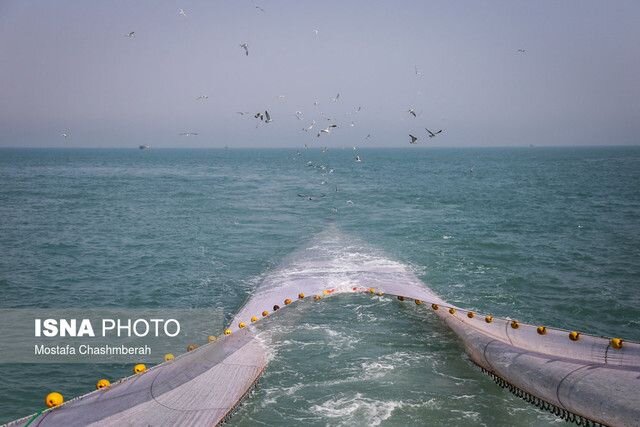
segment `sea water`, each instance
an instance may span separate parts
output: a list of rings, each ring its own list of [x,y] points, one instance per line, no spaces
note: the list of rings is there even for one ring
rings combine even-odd
[[[0,308],[138,307],[153,308],[218,308],[230,319],[265,275],[291,252],[328,228],[382,250],[389,258],[407,264],[433,290],[451,303],[485,313],[600,335],[640,340],[640,147],[431,149],[400,149],[258,150],[0,149]],[[556,419],[500,389],[468,361],[458,340],[428,309],[382,297],[347,296],[323,301],[310,310],[298,306],[281,318],[277,330],[262,329],[269,339],[271,361],[259,385],[231,420],[230,425],[551,425]],[[0,423],[42,409],[45,394],[56,389],[69,398],[92,390],[98,378],[116,379],[131,374],[131,365],[0,364]]]

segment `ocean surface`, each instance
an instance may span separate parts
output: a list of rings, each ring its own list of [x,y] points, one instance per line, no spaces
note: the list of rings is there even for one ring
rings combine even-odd
[[[542,148],[408,149],[361,149],[359,164],[352,149],[307,150],[283,149],[262,150],[0,149],[0,308],[135,307],[220,308],[229,320],[265,275],[293,251],[327,229],[361,240],[411,267],[425,284],[451,303],[485,313],[594,334],[640,340],[640,148]],[[283,425],[442,425],[545,426],[559,421],[496,386],[467,359],[457,338],[427,309],[389,299],[353,295],[324,301],[313,311],[293,306],[273,335],[272,359],[259,385],[231,419],[230,426]],[[45,394],[56,389],[69,398],[93,390],[98,377],[117,379],[130,374],[130,365],[0,364],[0,423],[42,409]]]

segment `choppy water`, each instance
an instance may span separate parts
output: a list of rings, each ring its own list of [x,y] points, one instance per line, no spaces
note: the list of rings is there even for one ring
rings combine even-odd
[[[409,264],[424,282],[454,304],[520,320],[640,340],[640,148],[515,148],[505,149],[359,150],[363,163],[353,162],[353,150],[306,151],[276,150],[0,150],[0,307],[220,307],[231,317],[265,274],[288,254],[329,226],[383,250],[390,258]],[[554,423],[554,419],[502,391],[468,362],[456,338],[426,310],[388,300],[354,296],[324,300],[313,313],[288,314],[277,331],[268,332],[276,344],[272,360],[258,389],[232,419],[232,425],[540,425]],[[0,422],[38,410],[47,391],[57,389],[69,397],[91,390],[99,377],[117,378],[129,374],[129,365],[0,365]]]

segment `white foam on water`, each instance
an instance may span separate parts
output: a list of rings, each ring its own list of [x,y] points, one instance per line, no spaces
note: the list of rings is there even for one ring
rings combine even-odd
[[[330,399],[321,404],[310,407],[310,411],[321,416],[335,420],[339,420],[338,425],[360,425],[377,426],[390,417],[394,410],[402,406],[402,402],[390,400],[384,401],[363,397],[361,393],[356,393],[354,396]]]
[[[362,369],[365,373],[364,378],[368,380],[379,379],[387,375],[391,371],[395,370],[396,368],[393,364],[389,363],[377,362],[363,362],[361,365]]]
[[[341,290],[350,291],[349,286],[367,286],[361,282],[364,275],[368,281],[374,276],[389,274],[398,274],[402,276],[409,276],[412,272],[410,267],[402,263],[392,260],[370,247],[343,236],[333,228],[327,232],[323,233],[309,246],[292,254],[282,268],[270,273],[263,282],[257,292],[262,292],[266,290],[273,291],[286,288],[299,279],[326,279],[332,285]],[[412,281],[416,280],[411,276]]]
[[[454,384],[458,386],[463,385],[469,383],[473,383],[477,382],[477,380],[469,378],[462,378],[454,376],[455,375],[448,374],[437,369],[435,368],[440,364],[438,363],[433,363],[433,372],[438,375],[448,380],[453,382]]]
[[[454,400],[467,399],[474,399],[478,396],[474,395],[452,395],[447,398]]]
[[[450,412],[454,413],[459,414],[463,417],[462,418],[471,420],[477,423],[480,419],[480,413],[475,411],[468,411],[451,409]],[[452,419],[458,418],[456,417],[452,417]]]
[[[431,355],[427,355],[415,352],[398,351],[396,352],[384,355],[379,358],[383,363],[390,363],[397,367],[406,367],[411,366],[420,361],[431,357]]]
[[[405,408],[425,408],[435,409],[440,407],[435,399],[431,399],[418,403],[393,400],[379,400],[366,397],[359,392],[351,396],[329,399],[322,403],[314,405],[309,408],[311,412],[326,418],[331,419],[330,425],[355,426],[377,426],[382,424],[386,420],[390,418],[395,410]]]
[[[293,396],[299,393],[299,391],[306,385],[302,383],[298,383],[288,387],[282,387],[282,386],[266,388],[262,387],[262,393],[264,393],[264,396],[259,405],[264,408],[273,405],[277,404],[280,399],[287,396]]]

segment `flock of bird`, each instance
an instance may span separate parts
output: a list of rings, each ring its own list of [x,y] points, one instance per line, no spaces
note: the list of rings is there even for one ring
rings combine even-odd
[[[314,119],[300,130],[308,133],[316,129],[316,137],[319,138],[325,135],[330,135],[332,131],[339,127],[332,118],[326,116],[321,110],[319,120],[324,120],[329,123],[324,127],[320,126],[318,122]],[[273,120],[268,110],[264,109],[253,114],[245,111],[236,112],[241,116],[250,115],[257,121],[256,128],[261,124],[270,124]],[[433,131],[425,127],[426,134],[426,138],[433,138],[443,133],[443,128]],[[242,49],[245,56],[249,56],[249,44],[246,42],[241,42],[238,46]],[[409,133],[409,144],[413,145],[418,143],[422,138]],[[198,136],[198,132],[189,131],[179,132],[178,136],[185,137]],[[420,115],[412,106],[406,111],[414,120]],[[177,9],[177,15],[183,18],[188,17],[187,12],[182,8]],[[295,116],[299,121],[306,120],[302,111],[295,111]],[[71,137],[71,130],[64,130],[59,134],[66,139]],[[200,102],[204,102],[208,100],[208,95],[199,95],[195,99]],[[127,38],[134,39],[136,35],[136,31],[131,31],[123,35]],[[337,103],[340,99],[340,93],[337,93],[334,97],[330,98],[331,103]],[[415,65],[414,70],[416,77],[420,77],[423,74]],[[357,114],[362,110],[362,106],[357,106],[351,114]],[[264,13],[265,9],[259,6],[254,6],[260,13]],[[363,160],[357,154],[354,159],[357,163]],[[319,107],[320,103],[317,100],[313,102],[314,107]],[[319,34],[319,29],[312,30],[317,38]],[[349,126],[354,128],[355,124],[355,120],[351,120]],[[525,53],[526,49],[518,49],[517,52],[521,54]],[[286,97],[281,94],[278,98],[283,102]],[[365,141],[371,138],[371,134],[367,134]],[[323,153],[327,150],[325,146]],[[308,148],[307,143],[304,148]]]
[[[324,127],[319,126],[315,119],[301,129],[308,133],[317,128],[316,137],[319,138],[324,135],[330,135],[332,131],[339,127],[333,120],[320,111],[320,116],[329,123]],[[269,111],[266,109],[255,113],[251,116],[257,120],[256,127],[261,124],[267,124],[273,121]],[[242,49],[245,56],[249,56],[249,44],[246,42],[241,42],[238,46]],[[199,136],[198,132],[189,131],[179,132],[178,136],[185,137]],[[177,15],[182,18],[186,18],[188,15],[186,9],[180,8],[177,11]],[[199,95],[194,99],[201,102],[208,101],[209,95]],[[71,130],[64,130],[59,134],[66,139],[71,137]],[[137,36],[135,31],[131,31],[123,35],[129,39],[133,39]],[[300,111],[295,111],[295,117],[299,120],[304,120],[304,114]],[[337,103],[340,99],[340,92],[329,100],[333,103]],[[432,132],[426,129],[430,138],[440,134],[442,130]],[[409,144],[416,144],[419,138],[410,135],[411,140]],[[419,115],[411,108],[407,111],[415,118]],[[264,13],[265,9],[259,6],[254,6],[259,12]],[[414,66],[416,76],[423,74],[419,71],[417,66]],[[358,106],[353,113],[356,114],[362,110],[362,106]],[[243,116],[251,113],[244,111],[239,111],[238,114]],[[319,30],[314,28],[313,32],[317,38],[319,34]],[[348,126],[354,127],[356,122],[352,119]],[[360,156],[357,156],[353,159],[357,162],[361,162]],[[321,104],[317,100],[313,104],[315,108]],[[281,100],[285,99],[284,94],[277,97]],[[369,133],[364,140],[368,140],[371,136]],[[305,148],[309,147],[305,143]],[[325,147],[322,151],[327,151]]]

